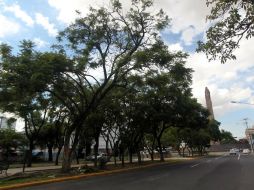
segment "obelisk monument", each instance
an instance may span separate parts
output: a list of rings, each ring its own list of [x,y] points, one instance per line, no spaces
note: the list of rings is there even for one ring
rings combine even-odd
[[[205,93],[206,105],[210,115],[209,114],[209,119],[212,120],[214,120],[214,116],[212,102],[209,89],[206,87],[205,89]]]

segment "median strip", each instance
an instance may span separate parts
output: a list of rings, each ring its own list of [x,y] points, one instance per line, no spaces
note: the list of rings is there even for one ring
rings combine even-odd
[[[135,170],[140,169],[147,168],[155,166],[178,163],[182,162],[182,160],[171,160],[170,162],[166,161],[167,162],[154,163],[146,165],[133,167],[129,168],[118,169],[109,171],[104,171],[95,173],[85,174],[76,175],[74,176],[60,177],[53,179],[49,179],[38,181],[28,182],[10,185],[0,187],[0,190],[15,189],[33,186],[47,184],[51,183],[62,182],[71,180],[75,180],[85,178],[96,176],[104,176],[116,173],[118,173]]]

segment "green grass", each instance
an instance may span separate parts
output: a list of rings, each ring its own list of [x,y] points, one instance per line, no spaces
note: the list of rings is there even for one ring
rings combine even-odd
[[[0,187],[2,187],[10,185],[18,184],[28,182],[35,181],[39,181],[43,180],[50,179],[47,175],[44,175],[40,176],[34,176],[36,177],[31,176],[21,177],[11,178],[1,179],[0,182]]]

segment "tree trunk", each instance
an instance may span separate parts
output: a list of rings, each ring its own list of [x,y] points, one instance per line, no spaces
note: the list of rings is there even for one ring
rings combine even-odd
[[[59,146],[61,147],[58,147],[58,151],[56,156],[55,165],[58,165],[59,161],[59,157],[63,146]]]
[[[34,145],[34,144],[33,140],[30,140],[29,143],[29,148],[27,156],[27,167],[31,167],[32,165],[32,153]]]
[[[117,164],[117,160],[115,154],[114,156],[114,163],[115,167]]]
[[[130,147],[128,153],[129,151],[129,163],[133,164],[131,163],[133,163],[133,158],[132,160],[133,156],[132,149]]]
[[[76,159],[76,163],[79,164],[79,160],[77,151],[74,150],[75,157]]]
[[[25,169],[28,157],[29,151],[30,150],[26,150],[24,156],[23,164],[22,171],[24,174],[25,170]]]
[[[48,149],[48,161],[51,162],[53,161],[53,145],[49,144],[47,145]]]
[[[117,147],[115,143],[114,145],[113,151],[114,155],[114,164],[116,167],[117,163],[117,157],[119,153],[118,149],[118,145]]]
[[[70,171],[71,167],[71,163],[72,149],[70,149],[70,134],[66,134],[65,139],[64,146],[63,157],[62,168],[62,172],[66,173]]]
[[[122,167],[124,167],[125,163],[124,162],[124,153],[121,154]]]
[[[164,161],[164,157],[161,144],[160,139],[161,138],[157,138],[157,141],[159,149],[160,157],[160,161],[164,162],[162,161]]]
[[[150,154],[151,160],[153,163],[154,159],[154,154],[153,149],[151,153]]]
[[[121,161],[122,167],[124,167],[124,163],[125,165],[124,160],[124,149],[122,145],[120,145],[119,152],[119,156]]]
[[[141,165],[141,155],[139,149],[137,152],[138,160],[138,164]]]
[[[185,148],[182,148],[182,156],[185,157],[185,153],[184,155],[185,151]]]
[[[106,153],[108,157],[110,155],[109,148],[109,135],[107,135],[106,144]]]
[[[98,158],[97,160],[98,152],[99,140],[99,136],[96,136],[95,139],[94,151],[95,157],[94,163],[94,167],[97,167],[98,165]]]

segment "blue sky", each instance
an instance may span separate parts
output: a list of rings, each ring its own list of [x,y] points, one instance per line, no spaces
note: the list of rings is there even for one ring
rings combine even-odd
[[[208,62],[204,54],[195,52],[196,45],[197,40],[205,39],[205,31],[209,25],[205,20],[206,15],[211,11],[206,6],[204,0],[155,0],[155,10],[161,8],[172,18],[171,27],[162,32],[162,37],[169,46],[169,49],[173,51],[178,50],[182,50],[188,52],[190,56],[187,61],[187,66],[193,68],[193,93],[200,103],[205,105],[204,92],[206,85],[210,90],[216,119],[221,122],[221,128],[231,131],[235,137],[244,137],[244,131],[245,127],[243,123],[243,118],[249,118],[249,125],[254,125],[254,106],[231,104],[231,100],[254,103],[254,63],[253,65],[254,39],[242,40],[240,48],[236,50],[237,60],[229,62],[223,65],[218,61]],[[76,18],[75,10],[80,10],[84,16],[88,11],[89,5],[98,6],[109,6],[108,0],[37,0],[33,1],[29,0],[0,0],[0,42],[9,43],[16,51],[20,40],[31,39],[37,44],[37,49],[43,51],[48,50],[50,46],[54,43],[57,32],[62,30]],[[130,4],[129,0],[124,0],[122,5],[127,8]],[[19,127],[22,125],[19,121]]]

